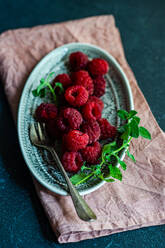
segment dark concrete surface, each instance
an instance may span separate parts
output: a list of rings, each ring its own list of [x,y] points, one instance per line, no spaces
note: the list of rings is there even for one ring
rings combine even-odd
[[[120,30],[123,43],[127,59],[148,102],[154,115],[162,129],[165,130],[165,29],[165,1],[145,0],[136,1],[126,0],[97,0],[93,1],[81,0],[53,0],[34,0],[30,1],[20,0],[15,1],[11,0],[0,0],[0,32],[10,29],[22,27],[29,27],[42,24],[64,21],[73,19],[77,19],[89,16],[105,14],[114,14],[117,26]],[[43,210],[34,190],[31,177],[24,163],[19,147],[15,127],[13,122],[8,104],[3,91],[2,85],[0,83],[0,248],[53,248],[58,247],[79,248],[88,247],[92,248],[97,247],[104,248],[165,248],[165,225],[153,227],[143,228],[138,230],[121,233],[96,239],[79,242],[80,243],[59,245],[56,240]]]

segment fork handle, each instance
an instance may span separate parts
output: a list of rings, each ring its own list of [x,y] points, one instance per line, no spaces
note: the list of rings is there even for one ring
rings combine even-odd
[[[54,148],[49,148],[49,150],[51,153],[60,171],[63,175],[65,179],[68,186],[69,192],[76,210],[77,214],[78,214],[79,218],[85,221],[92,221],[97,219],[96,215],[95,214],[82,197],[74,186],[71,182],[67,174],[64,169],[62,164]]]

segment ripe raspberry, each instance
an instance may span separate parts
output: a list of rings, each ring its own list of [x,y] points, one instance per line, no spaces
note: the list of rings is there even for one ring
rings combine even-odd
[[[100,136],[101,131],[100,130],[99,123],[98,125],[97,121],[93,120],[89,120],[85,122],[82,125],[82,131],[87,134],[88,134],[89,138],[89,144],[90,144],[98,140]]]
[[[55,104],[49,103],[44,103],[40,104],[37,108],[35,112],[35,116],[37,120],[41,122],[45,122],[49,120],[55,119],[57,115],[57,108]]]
[[[61,134],[61,132],[59,132],[59,131],[56,124],[56,120],[48,120],[50,121],[46,122],[46,130],[47,134],[51,140],[54,140],[59,138]]]
[[[97,120],[101,118],[101,110],[100,105],[96,102],[89,102],[85,104],[82,109],[82,113],[85,120]]]
[[[58,130],[62,132],[62,133],[66,133],[69,132],[70,129],[66,120],[66,123],[65,120],[62,116],[58,116],[56,119],[56,123]]]
[[[116,134],[117,130],[115,126],[113,126],[109,123],[107,119],[101,118],[103,119],[98,120],[99,126],[100,124],[101,134],[100,139],[114,138]]]
[[[98,160],[101,154],[101,146],[99,142],[94,142],[96,143],[91,144],[93,145],[87,146],[83,149],[81,151],[82,156],[84,160],[88,163],[92,164],[97,163]]]
[[[81,149],[85,148],[89,141],[89,137],[88,135],[81,132],[77,130],[71,130],[73,131],[69,131],[69,133],[64,135],[63,139],[63,143],[68,151],[77,151]]]
[[[83,164],[83,160],[81,154],[78,152],[65,152],[62,157],[62,163],[65,170],[69,172],[75,172],[79,171],[79,170]]]
[[[105,80],[102,76],[98,76],[100,77],[96,77],[93,81],[94,87],[94,96],[99,97],[100,97],[105,94],[106,81]]]
[[[109,69],[109,65],[108,65],[107,61],[103,60],[105,59],[96,58],[94,59],[88,63],[88,70],[90,74],[94,77],[101,76],[107,73]]]
[[[77,86],[72,86],[67,89],[65,93],[65,98],[71,105],[77,107],[75,106],[79,107],[82,106],[87,102],[88,98],[88,92],[83,86],[75,85]]]
[[[62,109],[60,115],[57,119],[56,123],[59,130],[63,132],[67,132],[72,129],[79,129],[80,126],[82,122],[83,121],[82,116],[79,111],[73,108],[65,108],[63,111]]]
[[[103,110],[104,106],[104,105],[103,101],[99,98],[95,96],[90,96],[88,100],[88,102],[94,102],[98,103],[101,109],[101,112]]]
[[[84,69],[85,69],[86,66],[88,62],[88,58],[87,55],[79,51],[77,52],[73,52],[75,53],[70,54],[69,59],[69,63],[71,67],[72,71],[78,71]]]
[[[80,85],[84,87],[85,87],[89,94],[90,95],[92,95],[94,90],[94,87],[92,78],[90,77],[88,72],[83,70],[77,72],[73,72],[71,75],[72,80],[75,85]]]
[[[62,73],[64,74],[61,74],[57,75],[53,81],[53,87],[56,82],[60,82],[63,86],[65,88],[71,85],[72,83],[72,82],[68,74]]]

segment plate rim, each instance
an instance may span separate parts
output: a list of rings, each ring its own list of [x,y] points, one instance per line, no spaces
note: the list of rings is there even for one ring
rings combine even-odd
[[[109,57],[114,67],[116,68],[124,82],[124,84],[127,90],[129,102],[129,106],[130,110],[133,110],[134,108],[133,96],[129,81],[125,73],[120,65],[114,57],[109,53],[105,50],[99,47],[100,46],[93,45],[89,43],[72,42],[58,47],[54,49],[43,57],[34,67],[25,82],[24,88],[23,88],[19,102],[18,108],[17,121],[17,130],[19,143],[23,157],[28,168],[31,173],[39,183],[51,191],[60,195],[64,196],[68,195],[68,192],[62,189],[59,189],[54,186],[49,185],[47,182],[43,181],[42,177],[38,176],[36,172],[35,174],[35,169],[29,164],[29,160],[27,154],[27,153],[23,145],[23,141],[21,138],[20,128],[21,122],[21,109],[24,97],[26,90],[27,89],[29,84],[28,82],[31,81],[31,78],[37,67],[38,67],[49,57],[55,52],[59,50],[67,48],[68,49],[71,47],[76,46],[81,48],[81,46],[89,48],[93,48],[98,50],[102,53]],[[90,193],[96,190],[102,186],[106,183],[105,181],[101,181],[101,182],[94,186],[89,189],[85,189],[78,192],[82,195],[85,195]],[[125,149],[122,155],[121,158],[123,160],[125,156]]]

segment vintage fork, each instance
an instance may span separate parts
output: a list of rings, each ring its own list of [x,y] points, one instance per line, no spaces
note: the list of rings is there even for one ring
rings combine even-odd
[[[71,197],[77,213],[80,219],[84,220],[85,221],[92,221],[97,219],[96,215],[94,213],[85,201],[71,182],[67,174],[64,169],[60,160],[54,148],[50,145],[49,146],[48,140],[45,129],[45,125],[38,122],[39,123],[34,124],[33,122],[30,126],[30,137],[32,144],[38,147],[43,148],[49,151],[52,155],[55,161],[57,166],[64,177],[68,187],[68,193],[69,191]]]

